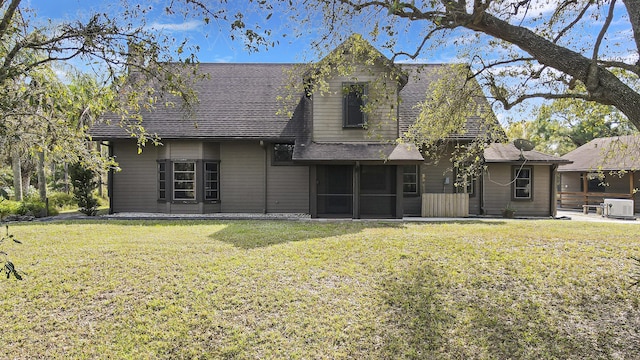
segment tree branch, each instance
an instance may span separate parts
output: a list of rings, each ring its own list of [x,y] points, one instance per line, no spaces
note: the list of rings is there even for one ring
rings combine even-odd
[[[586,5],[574,20],[568,25],[560,31],[554,39],[552,42],[557,43],[561,37],[581,20],[584,16],[587,11],[591,6],[592,4],[589,2],[587,2]],[[556,12],[556,13],[560,11],[560,9]]]
[[[20,4],[21,0],[12,0],[10,4],[8,5],[7,9],[3,15],[2,21],[0,23],[0,41],[2,41],[13,19],[14,15],[18,8]]]
[[[610,25],[613,18],[616,0],[611,0],[607,17],[603,26],[601,30],[598,35],[594,48],[592,58],[593,62],[595,63],[598,57],[599,48],[606,33]]]
[[[564,99],[573,99],[590,100],[594,100],[587,94],[575,94],[565,93],[561,94],[543,93],[533,93],[521,95],[514,100],[510,101],[504,97],[494,97],[494,99],[502,104],[505,110],[509,110],[515,106],[527,100],[535,98],[542,98],[547,100]]]

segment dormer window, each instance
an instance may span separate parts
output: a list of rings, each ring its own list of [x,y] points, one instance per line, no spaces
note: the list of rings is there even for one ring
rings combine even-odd
[[[363,128],[367,120],[366,113],[362,110],[366,104],[367,87],[367,83],[343,83],[343,127],[348,128]]]

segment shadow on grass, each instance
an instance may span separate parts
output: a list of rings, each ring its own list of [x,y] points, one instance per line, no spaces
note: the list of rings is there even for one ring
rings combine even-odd
[[[380,358],[415,359],[451,358],[456,359],[527,359],[614,358],[631,354],[637,355],[640,348],[637,341],[638,312],[631,312],[616,322],[609,318],[607,305],[591,304],[591,297],[586,290],[584,296],[589,300],[577,309],[565,308],[538,296],[529,296],[524,289],[504,281],[486,287],[469,284],[453,287],[448,283],[446,274],[438,272],[427,264],[408,264],[384,279],[382,286],[381,303],[383,319],[380,336],[382,342]]]
[[[386,279],[382,285],[383,291],[382,297],[386,320],[382,337],[383,342],[381,358],[387,358],[422,359],[437,358],[446,340],[445,335],[447,330],[451,327],[454,317],[445,310],[442,304],[442,277],[427,265],[418,266],[412,265]]]
[[[316,222],[261,221],[256,221],[252,222],[226,222],[224,228],[209,236],[213,239],[222,241],[243,249],[250,249],[270,246],[283,243],[303,241],[314,239],[319,239],[358,233],[368,228],[399,228],[403,227],[403,223],[379,222],[366,222],[362,223],[346,222],[334,222],[330,223]]]

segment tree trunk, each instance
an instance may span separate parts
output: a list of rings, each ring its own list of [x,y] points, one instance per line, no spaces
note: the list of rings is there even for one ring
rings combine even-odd
[[[12,165],[13,175],[14,197],[15,201],[23,201],[23,192],[22,181],[21,166],[20,156],[17,150],[14,149],[12,152]]]
[[[64,192],[67,194],[69,194],[70,190],[69,183],[69,171],[68,164],[66,163],[64,163],[64,173],[63,177],[64,187]]]
[[[42,202],[46,202],[47,194],[46,178],[45,171],[45,156],[44,151],[40,151],[42,152],[38,152],[38,166],[37,170],[38,180],[38,186],[40,199]]]

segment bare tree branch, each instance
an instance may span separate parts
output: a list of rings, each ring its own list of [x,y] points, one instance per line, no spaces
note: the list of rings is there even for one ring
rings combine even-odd
[[[556,43],[571,29],[582,19],[589,8],[591,7],[592,3],[588,2],[587,3],[580,13],[578,15],[571,23],[561,30],[559,32],[554,39],[553,42]],[[560,10],[559,8],[557,12],[561,11]],[[565,5],[567,4],[566,2]]]
[[[594,100],[587,94],[577,94],[565,93],[561,94],[547,93],[532,93],[518,96],[514,101],[508,101],[508,99],[501,97],[494,97],[494,99],[501,103],[506,111],[521,103],[527,100],[536,98],[540,98],[548,100],[563,99],[569,99]]]
[[[607,17],[603,26],[601,30],[598,35],[596,42],[594,46],[592,58],[593,62],[595,63],[598,57],[599,48],[606,33],[610,25],[613,18],[616,0],[611,0]]]

